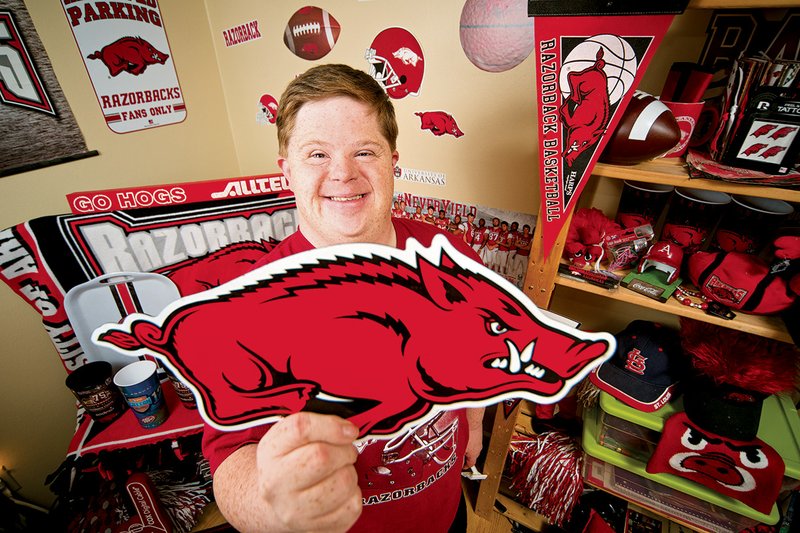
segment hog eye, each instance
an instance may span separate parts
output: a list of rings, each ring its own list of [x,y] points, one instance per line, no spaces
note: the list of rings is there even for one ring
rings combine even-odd
[[[486,327],[488,332],[494,335],[500,335],[507,332],[508,330],[507,326],[500,322],[495,320],[486,320]]]
[[[696,451],[704,449],[708,444],[708,443],[703,436],[692,428],[687,428],[681,438],[681,443],[685,448]]]
[[[749,449],[740,451],[739,457],[742,465],[748,468],[755,469],[763,469],[768,467],[768,459],[761,449],[755,448],[751,448]]]

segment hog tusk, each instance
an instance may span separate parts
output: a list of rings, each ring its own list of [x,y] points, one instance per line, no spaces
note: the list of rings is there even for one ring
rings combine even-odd
[[[509,353],[509,371],[515,374],[521,371],[523,363],[529,363],[532,359],[533,353],[535,346],[535,340],[530,343],[520,352],[513,342],[507,338],[505,341],[508,347]]]

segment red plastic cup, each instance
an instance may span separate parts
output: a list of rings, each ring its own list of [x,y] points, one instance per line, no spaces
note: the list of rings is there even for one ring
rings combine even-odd
[[[664,157],[679,157],[685,154],[699,117],[704,106],[704,102],[680,102],[662,101],[672,112],[681,130],[681,138],[678,144],[666,153]]]

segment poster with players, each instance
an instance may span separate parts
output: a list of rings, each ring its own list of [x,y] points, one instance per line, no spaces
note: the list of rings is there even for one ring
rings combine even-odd
[[[89,151],[53,70],[46,52],[23,1],[19,0],[0,0],[0,127],[4,133],[0,137],[0,177],[96,155],[97,151]]]
[[[148,0],[135,3],[73,0],[61,0],[64,11],[90,78],[107,125],[114,133],[125,133],[182,122],[186,117],[187,112],[157,0]]]
[[[474,248],[486,266],[521,289],[526,275],[531,246],[537,218],[530,214],[507,211],[489,207],[472,205],[439,198],[424,197],[408,193],[397,192],[394,196],[392,215],[398,217],[419,220],[433,225],[462,237],[464,241]]]
[[[608,141],[605,131],[613,131],[653,55],[676,14],[682,12],[687,1],[674,0],[649,4],[627,0],[608,5],[594,0],[566,3],[555,0],[528,0],[528,14],[534,18],[537,104],[540,129],[538,133],[543,253],[546,258],[604,148]]]

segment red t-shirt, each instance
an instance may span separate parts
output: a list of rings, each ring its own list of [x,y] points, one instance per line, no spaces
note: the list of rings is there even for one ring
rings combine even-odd
[[[468,424],[464,410],[442,412],[430,421],[414,428],[405,434],[388,440],[371,439],[360,444],[356,467],[364,505],[362,515],[351,530],[355,532],[377,531],[410,532],[446,532],[453,521],[461,496],[460,477],[468,435]],[[209,461],[212,473],[233,452],[244,445],[257,443],[270,427],[266,425],[235,432],[223,432],[207,425],[203,437],[203,453]],[[476,253],[460,239],[433,226],[407,219],[392,218],[397,237],[397,248],[404,249],[408,239],[413,237],[425,246],[429,245],[434,235],[444,234],[455,248],[475,261],[480,261]],[[252,267],[255,268],[284,257],[314,248],[298,230],[285,239],[268,255]]]

